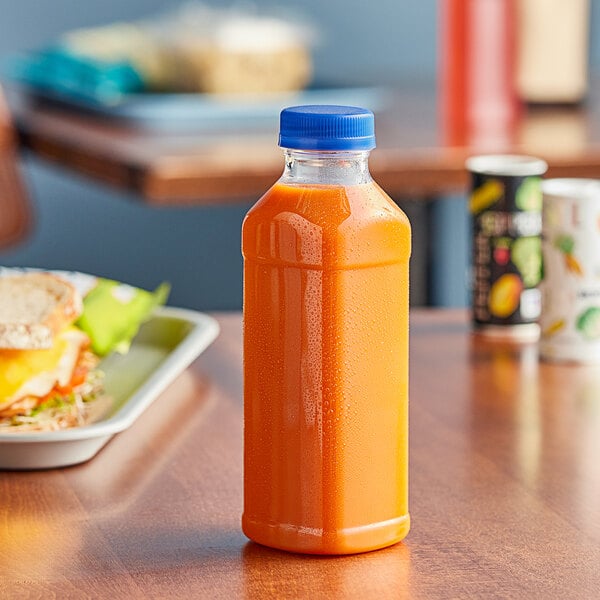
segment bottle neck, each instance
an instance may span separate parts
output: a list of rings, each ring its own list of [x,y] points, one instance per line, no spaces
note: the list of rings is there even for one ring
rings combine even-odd
[[[284,172],[280,181],[286,184],[341,185],[355,185],[367,183],[372,181],[368,166],[369,151],[313,151],[290,149],[284,149],[285,161]]]

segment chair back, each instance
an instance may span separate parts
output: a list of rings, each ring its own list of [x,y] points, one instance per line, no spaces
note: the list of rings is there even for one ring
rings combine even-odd
[[[0,249],[8,247],[22,240],[29,231],[31,226],[31,209],[26,189],[20,171],[18,161],[18,145],[16,132],[13,125],[10,113],[1,88],[0,89]]]

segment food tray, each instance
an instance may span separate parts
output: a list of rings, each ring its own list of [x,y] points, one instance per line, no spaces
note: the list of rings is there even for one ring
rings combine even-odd
[[[212,317],[196,311],[167,307],[156,310],[152,318],[143,325],[126,355],[113,354],[102,361],[99,367],[105,374],[104,386],[107,394],[113,399],[113,404],[104,418],[87,426],[49,432],[35,432],[15,434],[0,434],[0,469],[36,469],[62,467],[87,461],[98,453],[111,437],[131,426],[150,404],[154,402],[164,389],[202,353],[218,335],[219,326]]]
[[[277,126],[280,111],[287,106],[305,104],[335,104],[365,106],[376,112],[387,106],[391,100],[389,93],[384,87],[338,87],[310,89],[298,92],[274,93],[254,97],[239,95],[221,96],[197,93],[142,93],[126,95],[116,103],[106,103],[24,84],[13,83],[9,100],[15,95],[26,101],[31,100],[71,111],[78,112],[144,129],[184,131],[214,131],[269,130]]]

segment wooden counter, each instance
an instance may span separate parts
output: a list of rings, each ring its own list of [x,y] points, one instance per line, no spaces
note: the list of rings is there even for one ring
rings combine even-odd
[[[255,126],[217,128],[209,123],[200,129],[145,129],[67,109],[29,102],[22,96],[11,94],[11,104],[22,147],[49,161],[115,186],[133,191],[150,203],[223,203],[258,197],[279,177],[283,167],[281,152],[277,147],[277,125],[275,117]],[[435,86],[413,86],[385,92],[375,120],[379,147],[372,153],[371,168],[374,177],[390,195],[397,199],[426,199],[464,191],[467,181],[463,162],[468,155],[484,152],[525,153],[540,156],[550,162],[549,176],[575,176],[600,177],[600,112],[597,107],[600,89],[594,87],[587,104],[573,108],[559,107],[522,109],[509,123],[491,123],[483,130],[449,134],[439,117]]]
[[[470,336],[464,312],[418,311],[412,314],[411,369],[411,454],[410,499],[413,528],[403,544],[363,555],[327,558],[299,556],[250,544],[239,529],[242,506],[242,426],[241,315],[219,315],[223,334],[130,429],[118,435],[89,463],[61,470],[0,473],[0,593],[1,597],[112,598],[308,599],[586,598],[598,598],[600,585],[600,368],[538,363],[536,345],[510,346],[486,342]]]

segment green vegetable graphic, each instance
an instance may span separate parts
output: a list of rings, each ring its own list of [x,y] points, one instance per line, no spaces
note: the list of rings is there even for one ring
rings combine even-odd
[[[541,281],[542,275],[542,256],[541,241],[539,237],[524,237],[516,240],[512,247],[512,261],[519,270],[522,276],[523,282],[526,287],[534,287]]]
[[[517,190],[515,202],[518,208],[525,211],[541,211],[542,205],[541,179],[537,177],[531,177],[524,180]]]
[[[586,339],[591,340],[600,338],[600,307],[590,307],[578,316],[576,323],[576,327]]]
[[[574,249],[575,242],[573,236],[565,234],[557,235],[554,241],[554,246],[558,249],[565,254],[572,254]]]
[[[582,276],[584,273],[582,266],[573,253],[575,245],[575,240],[571,235],[561,234],[554,239],[554,245],[558,250],[564,254],[565,264],[567,270],[578,276]]]

